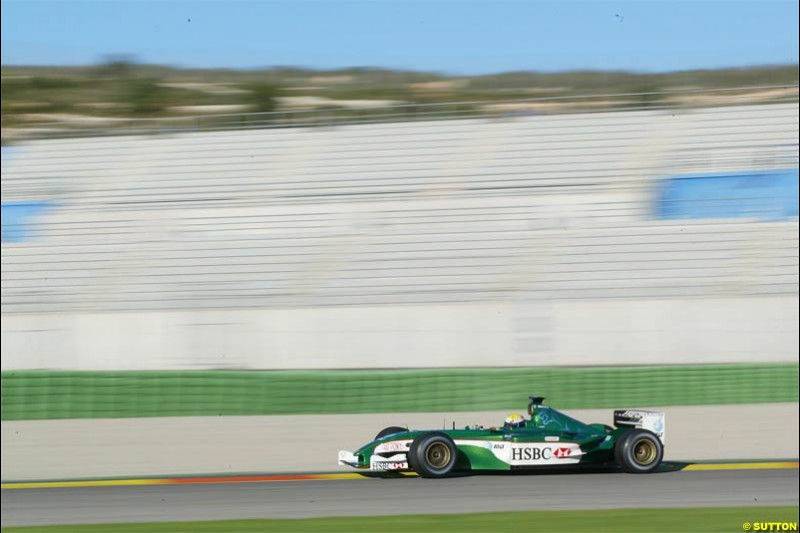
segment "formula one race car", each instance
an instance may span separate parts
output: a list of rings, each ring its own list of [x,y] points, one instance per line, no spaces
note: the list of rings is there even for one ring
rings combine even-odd
[[[568,465],[599,465],[616,463],[627,473],[650,473],[662,462],[665,430],[665,413],[636,410],[614,410],[614,427],[598,424],[584,424],[543,404],[544,397],[531,396],[528,410],[529,420],[520,415],[510,415],[502,427],[485,428],[478,426],[468,426],[463,429],[433,430],[410,430],[400,427],[388,427],[377,434],[375,440],[359,448],[355,453],[340,451],[338,456],[339,464],[371,471],[413,471],[426,478],[441,478],[458,471],[481,470],[512,470],[536,467],[550,467]]]

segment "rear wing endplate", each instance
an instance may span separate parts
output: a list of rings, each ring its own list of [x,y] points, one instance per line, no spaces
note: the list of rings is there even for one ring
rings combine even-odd
[[[665,444],[665,413],[661,412],[638,410],[614,410],[614,425],[617,427],[626,426],[630,426],[651,431],[661,440],[662,444]]]

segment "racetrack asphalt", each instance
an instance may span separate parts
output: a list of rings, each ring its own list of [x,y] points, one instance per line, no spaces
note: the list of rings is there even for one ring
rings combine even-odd
[[[779,506],[798,505],[798,468],[781,469],[665,471],[647,475],[633,475],[614,472],[578,473],[532,473],[477,475],[438,480],[409,477],[225,483],[213,483],[2,490],[2,526],[26,525],[239,519],[254,518],[299,518],[333,516],[454,513],[533,510],[674,507]]]

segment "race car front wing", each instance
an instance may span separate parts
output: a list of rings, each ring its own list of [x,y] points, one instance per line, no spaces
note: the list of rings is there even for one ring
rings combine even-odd
[[[394,471],[409,470],[406,453],[398,453],[388,457],[377,455],[371,455],[368,468],[371,471]],[[342,449],[338,454],[338,464],[341,465],[364,469],[368,466],[360,464],[359,457],[351,452]]]

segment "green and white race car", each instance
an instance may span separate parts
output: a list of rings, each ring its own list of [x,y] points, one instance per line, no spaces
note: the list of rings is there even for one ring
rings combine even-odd
[[[616,464],[628,473],[648,473],[654,471],[663,459],[665,436],[665,413],[636,410],[614,410],[614,427],[596,423],[585,424],[543,404],[544,397],[531,396],[528,410],[529,420],[517,414],[510,416],[502,427],[467,426],[463,429],[433,430],[411,430],[400,427],[389,427],[379,432],[374,440],[354,452],[340,451],[338,457],[339,464],[375,472],[413,471],[426,478],[444,477],[459,471],[482,470],[513,470],[525,468]]]

